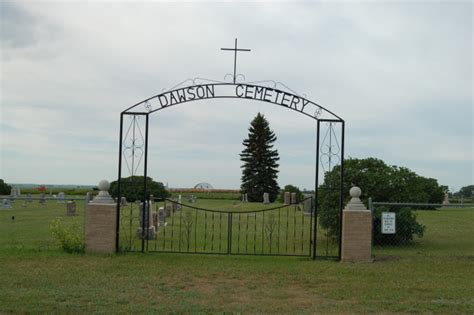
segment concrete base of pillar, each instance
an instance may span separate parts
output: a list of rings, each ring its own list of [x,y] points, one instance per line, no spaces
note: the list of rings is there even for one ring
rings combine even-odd
[[[343,223],[341,251],[341,262],[373,262],[371,251],[372,247],[372,213],[368,210],[353,210],[347,209],[343,211]]]
[[[86,253],[115,253],[116,247],[116,236],[117,204],[111,204],[89,203],[86,210],[85,241],[85,249]]]

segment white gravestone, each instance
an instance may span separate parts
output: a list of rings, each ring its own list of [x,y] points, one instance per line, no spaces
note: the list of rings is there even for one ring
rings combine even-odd
[[[449,196],[446,192],[444,198],[444,199],[442,203],[444,205],[448,205],[450,204],[449,200]]]
[[[307,213],[312,213],[312,198],[306,198],[304,201],[304,212]]]
[[[58,195],[58,203],[64,203],[65,197],[65,196],[64,192],[59,192]]]
[[[17,189],[14,187],[12,188],[11,189],[10,197],[14,197],[13,198],[17,197]]]
[[[284,195],[284,204],[290,204],[290,192],[286,192],[285,190]]]
[[[382,234],[395,234],[396,232],[396,218],[395,213],[391,212],[382,212]]]
[[[291,204],[295,204],[297,203],[297,199],[296,194],[297,193],[293,192],[291,194]]]
[[[269,198],[269,194],[265,192],[263,195],[263,202],[264,204],[268,204],[270,203]]]

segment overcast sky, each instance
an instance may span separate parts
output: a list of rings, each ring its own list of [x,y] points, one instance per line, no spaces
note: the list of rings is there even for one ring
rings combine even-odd
[[[356,158],[377,157],[391,164],[408,167],[423,176],[434,178],[454,191],[473,182],[474,157],[473,140],[473,2],[300,2],[296,4],[271,2],[248,3],[208,2],[193,3],[51,2],[9,2],[1,0],[0,4],[1,48],[0,177],[11,183],[70,184],[94,184],[103,179],[115,180],[117,176],[119,117],[121,111],[129,106],[172,87],[183,80],[200,77],[222,81],[233,69],[233,53],[220,51],[220,47],[232,47],[236,36],[241,47],[253,51],[239,54],[237,71],[245,76],[245,81],[276,80],[334,112],[346,121],[346,156]],[[153,114],[150,119],[149,176],[172,187],[191,187],[200,182],[209,182],[216,188],[239,188],[241,173],[239,155],[250,122],[259,111],[264,114],[278,138],[275,146],[281,155],[279,185],[293,184],[308,189],[314,188],[315,150],[315,121],[302,115],[268,103],[228,100],[212,100],[186,103]]]

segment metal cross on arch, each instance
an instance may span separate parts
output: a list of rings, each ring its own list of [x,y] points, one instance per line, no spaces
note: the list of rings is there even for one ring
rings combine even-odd
[[[237,48],[237,38],[235,38],[235,47],[233,48],[221,48],[221,50],[230,51],[234,51],[234,66],[233,81],[234,85],[236,82],[236,65],[237,55],[237,51],[252,51],[249,49],[241,49]]]

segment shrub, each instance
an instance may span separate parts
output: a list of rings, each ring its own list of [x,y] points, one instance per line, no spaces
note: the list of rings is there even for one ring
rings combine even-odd
[[[121,197],[124,196],[128,201],[143,200],[144,196],[144,176],[131,176],[126,178],[122,178],[121,187]],[[147,189],[148,195],[152,194],[156,198],[161,198],[161,199],[169,197],[170,193],[165,189],[164,185],[160,182],[156,182],[150,177],[146,177]],[[112,181],[110,187],[110,194],[114,197],[118,197],[118,181]]]
[[[55,219],[50,224],[50,229],[53,235],[57,240],[60,244],[61,248],[68,253],[83,253],[85,249],[84,231],[75,219],[68,227],[59,219]]]
[[[407,168],[388,165],[381,160],[373,158],[359,159],[354,159],[350,158],[345,160],[344,175],[344,185],[343,189],[344,205],[350,200],[349,191],[352,186],[357,186],[361,188],[362,192],[361,200],[366,204],[368,197],[372,197],[374,201],[387,202],[441,203],[444,197],[443,189],[435,179],[422,177]],[[331,171],[325,173],[324,182],[319,188],[318,195],[319,208],[318,209],[318,219],[323,228],[328,230],[328,234],[336,238],[339,234],[339,191],[340,165],[334,167]],[[409,225],[412,231],[418,231],[419,229],[415,227],[416,217],[412,216]]]

